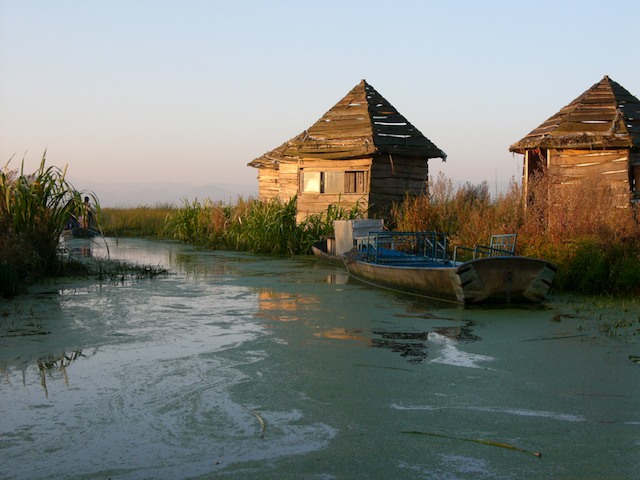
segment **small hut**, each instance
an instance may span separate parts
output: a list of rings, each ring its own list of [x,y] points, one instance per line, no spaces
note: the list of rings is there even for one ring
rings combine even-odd
[[[523,176],[523,189],[526,195],[530,179],[537,172],[544,172],[548,177],[551,190],[561,188],[590,178],[602,181],[616,197],[613,204],[619,207],[628,207],[630,199],[640,199],[640,101],[619,84],[606,76],[522,139],[510,146],[510,151],[524,155]]]
[[[432,158],[446,159],[446,155],[405,118],[366,81],[362,80],[341,100],[308,129],[271,151],[247,164],[258,169],[259,197],[264,200],[276,198],[286,201],[297,194],[298,222],[309,215],[325,212],[330,204],[349,209],[357,205],[374,216],[384,216],[392,202],[401,201],[408,195],[418,195],[427,192],[428,160]]]

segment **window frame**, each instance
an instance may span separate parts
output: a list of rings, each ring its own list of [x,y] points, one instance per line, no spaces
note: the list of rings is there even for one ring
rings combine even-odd
[[[352,194],[366,194],[368,189],[367,187],[368,171],[351,169],[349,170],[320,170],[299,168],[299,194],[335,195]],[[310,185],[313,186],[312,181],[309,177],[315,177],[317,188],[309,188]]]

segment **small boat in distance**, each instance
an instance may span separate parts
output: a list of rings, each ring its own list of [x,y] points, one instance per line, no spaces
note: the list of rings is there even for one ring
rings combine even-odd
[[[90,200],[88,196],[85,196],[81,212],[78,216],[73,214],[67,219],[63,232],[63,238],[91,238],[102,235],[99,230],[93,227],[96,226],[94,213],[90,204]]]
[[[92,228],[82,227],[72,227],[63,231],[63,235],[66,237],[79,238],[92,238],[98,236],[100,236],[100,232]]]
[[[490,246],[477,246],[473,248],[458,248],[473,254],[469,261],[458,261],[458,249],[454,250],[453,258],[448,257],[447,234],[434,232],[372,232],[364,239],[358,240],[358,246],[344,256],[345,267],[353,278],[372,285],[402,292],[466,305],[479,304],[499,304],[538,303],[543,301],[552,283],[558,267],[543,260],[515,255],[515,235],[495,235]]]

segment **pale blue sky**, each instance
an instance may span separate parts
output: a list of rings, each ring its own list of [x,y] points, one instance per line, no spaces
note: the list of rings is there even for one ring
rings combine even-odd
[[[637,37],[640,1],[621,0],[609,9],[602,1],[382,1],[235,1],[153,0],[67,1],[0,0],[0,158],[2,165],[14,154],[13,166],[25,157],[28,171],[34,169],[46,147],[48,163],[67,167],[78,189],[86,182],[161,182],[257,184],[256,171],[245,164],[310,126],[364,78],[449,156],[446,163],[430,160],[431,175],[442,170],[455,181],[502,183],[520,174],[521,157],[509,154],[508,147],[606,75],[640,97],[640,67]]]

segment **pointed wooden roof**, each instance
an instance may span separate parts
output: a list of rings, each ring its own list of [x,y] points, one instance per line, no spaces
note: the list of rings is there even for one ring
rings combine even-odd
[[[593,86],[519,141],[510,146],[510,151],[520,153],[533,148],[571,148],[582,149],[605,148],[625,148],[640,147],[640,100],[606,75],[602,80]]]
[[[308,129],[280,146],[249,163],[250,166],[258,167],[276,163],[282,160],[292,161],[299,158],[348,159],[369,156],[375,153],[385,153],[421,157],[425,159],[434,158],[446,159],[446,154],[431,142],[370,85],[363,79],[341,100]]]

